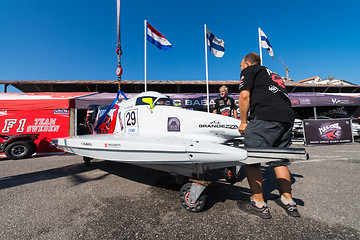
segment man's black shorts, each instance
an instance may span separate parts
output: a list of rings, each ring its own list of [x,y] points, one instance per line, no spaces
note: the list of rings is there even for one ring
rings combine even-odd
[[[280,122],[276,122],[254,119],[250,121],[245,130],[244,143],[245,147],[254,148],[264,148],[271,147],[288,148],[291,144],[291,135],[292,125],[288,123]],[[290,164],[289,160],[280,160],[282,161],[277,161],[266,163],[273,167],[280,166],[285,166]],[[259,164],[253,164],[256,165],[261,165]]]

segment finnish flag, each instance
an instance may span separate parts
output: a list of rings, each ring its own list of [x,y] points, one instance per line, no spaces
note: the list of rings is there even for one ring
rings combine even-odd
[[[172,48],[172,44],[159,32],[148,23],[147,24],[147,40],[152,43],[157,47],[162,50],[165,50],[170,51]]]
[[[273,57],[274,55],[272,47],[267,37],[263,31],[259,28],[259,32],[261,39],[261,46],[262,48],[266,48],[270,56]]]
[[[225,45],[224,41],[215,37],[206,26],[206,31],[207,43],[209,47],[209,49],[212,54],[217,57],[223,57],[223,56],[225,52]]]

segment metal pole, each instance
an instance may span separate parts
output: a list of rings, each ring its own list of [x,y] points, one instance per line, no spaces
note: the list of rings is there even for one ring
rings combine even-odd
[[[208,74],[208,65],[207,48],[207,39],[206,28],[206,24],[204,24],[205,42],[205,55],[206,71],[206,82],[207,98],[207,112],[209,112],[209,91]]]
[[[117,32],[118,44],[121,44],[121,39],[120,24],[120,0],[117,0]]]
[[[145,89],[145,93],[147,90],[147,20],[145,20],[144,23],[144,30],[145,28],[144,33],[145,33],[144,38],[144,69],[145,67],[144,71],[144,75]]]
[[[259,28],[258,28],[259,42],[260,57],[260,65],[262,66],[263,65],[262,62],[262,53],[261,38],[261,34],[260,33],[261,29]]]
[[[75,121],[74,119],[75,123],[75,127],[74,125],[75,131],[75,136],[77,136],[77,130],[78,116],[78,109],[75,108]]]

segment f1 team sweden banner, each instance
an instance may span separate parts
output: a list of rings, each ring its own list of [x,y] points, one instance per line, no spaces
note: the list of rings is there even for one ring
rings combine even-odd
[[[352,131],[351,120],[347,118],[342,119],[325,119],[303,120],[304,133],[305,143],[306,145],[317,144],[330,144],[349,143],[353,143],[353,138]]]

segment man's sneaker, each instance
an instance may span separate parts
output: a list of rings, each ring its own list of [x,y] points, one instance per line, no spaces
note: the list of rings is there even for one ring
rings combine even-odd
[[[282,202],[280,198],[276,198],[278,199],[275,199],[275,203],[277,204],[286,210],[287,214],[293,217],[300,217],[300,213],[299,213],[296,205],[292,205],[288,204],[286,205],[283,203]]]
[[[253,214],[260,217],[261,218],[266,219],[270,219],[271,217],[270,212],[267,206],[265,204],[262,208],[258,208],[253,201],[243,201],[239,200],[237,203],[239,209],[250,214]]]

